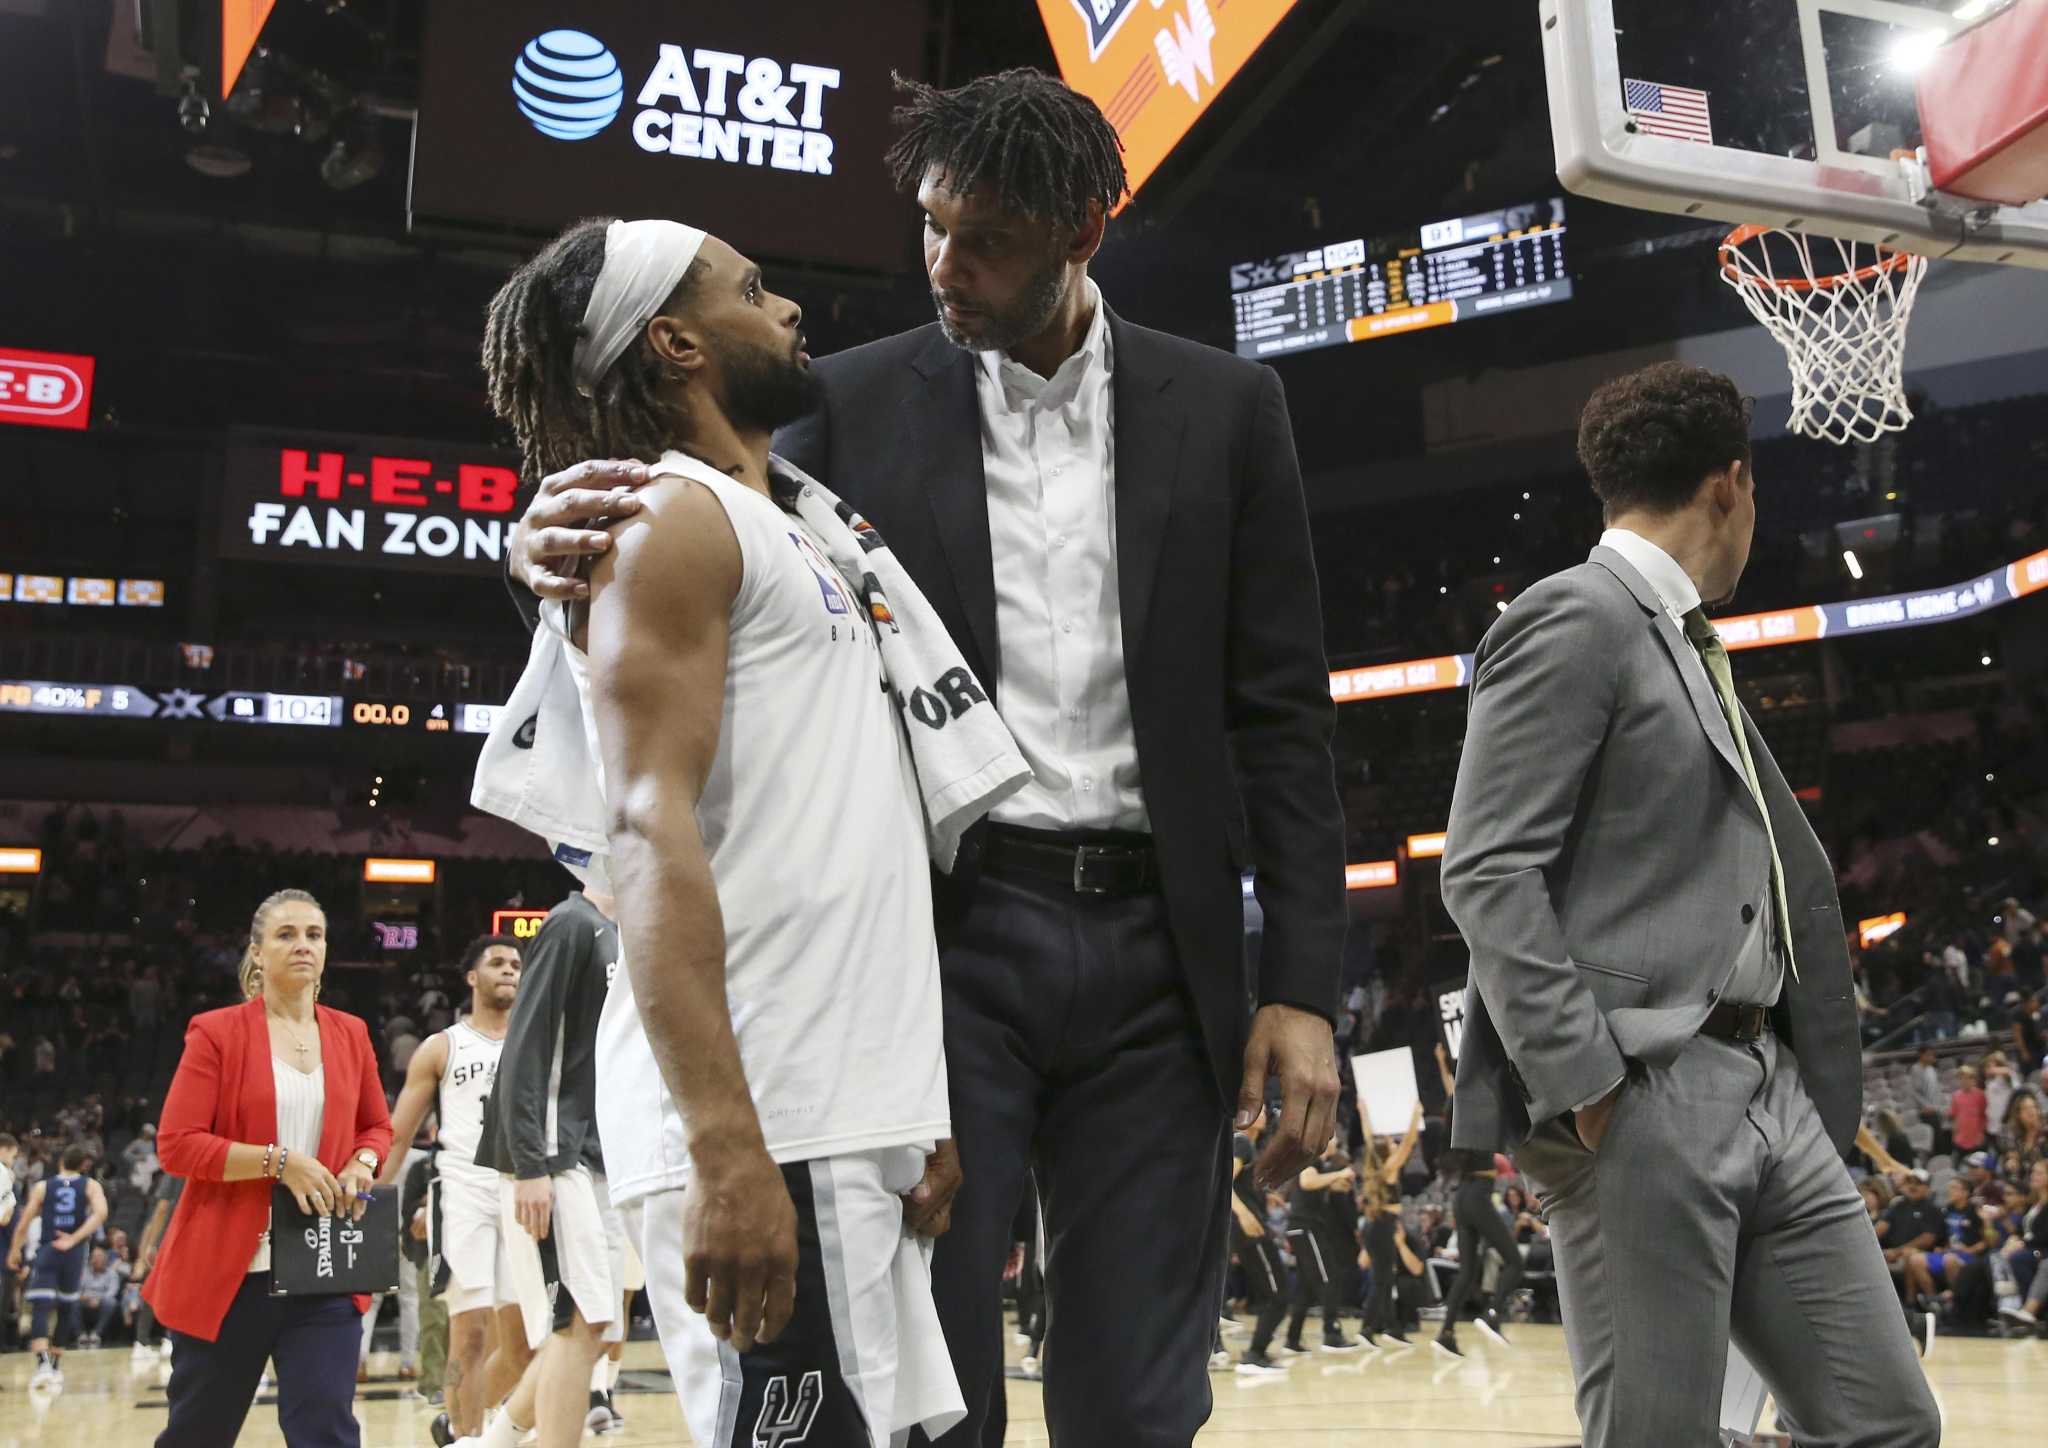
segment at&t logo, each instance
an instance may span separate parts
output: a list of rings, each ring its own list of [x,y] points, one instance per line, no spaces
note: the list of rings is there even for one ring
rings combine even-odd
[[[660,43],[638,91],[631,133],[636,146],[647,153],[820,175],[833,174],[835,142],[825,127],[827,97],[842,86],[840,69],[718,50]],[[587,140],[605,130],[619,115],[625,99],[625,79],[619,61],[600,39],[580,31],[558,28],[529,41],[515,61],[512,88],[520,111],[544,136],[567,141]]]
[[[520,111],[544,135],[567,141],[584,140],[599,133],[617,117],[623,103],[624,79],[617,60],[599,39],[577,30],[559,29],[548,32],[527,43],[515,64],[512,86]]]

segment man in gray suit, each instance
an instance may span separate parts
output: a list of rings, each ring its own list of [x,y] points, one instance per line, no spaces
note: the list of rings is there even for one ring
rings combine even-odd
[[[1829,861],[1761,737],[1740,706],[1705,603],[1727,603],[1748,559],[1756,514],[1746,400],[1726,377],[1668,362],[1603,384],[1583,412],[1578,447],[1610,526],[1587,563],[1537,583],[1510,606],[1480,645],[1443,869],[1443,899],[1471,949],[1468,1027],[1456,1081],[1455,1146],[1515,1150],[1549,1223],[1587,1448],[1682,1448],[1714,1444],[1730,1336],[1776,1394],[1781,1422],[1803,1447],[1937,1444],[1940,1424],[1877,1245],[1839,1155],[1860,1119],[1862,1061],[1842,922]]]

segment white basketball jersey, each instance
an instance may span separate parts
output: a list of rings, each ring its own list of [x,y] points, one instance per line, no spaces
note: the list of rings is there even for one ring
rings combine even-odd
[[[497,1173],[475,1166],[475,1155],[480,1142],[484,1102],[492,1090],[503,1042],[484,1035],[465,1022],[458,1022],[447,1029],[448,1057],[438,1091],[440,1170],[495,1180]]]
[[[878,644],[858,595],[798,519],[758,492],[672,453],[653,470],[696,478],[723,503],[742,552],[743,582],[730,610],[729,649],[718,747],[696,815],[713,874],[725,930],[727,997],[745,1073],[771,1156],[785,1162],[933,1141],[949,1134],[940,990],[922,809],[897,709],[883,687]],[[641,1025],[623,957],[599,1027],[598,1118],[610,1188],[617,1203],[682,1184],[688,1175],[687,1124],[665,1086]],[[601,757],[590,705],[587,657],[570,649],[594,757]]]

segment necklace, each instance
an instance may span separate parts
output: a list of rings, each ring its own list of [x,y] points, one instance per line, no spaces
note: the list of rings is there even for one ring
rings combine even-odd
[[[282,1015],[275,1015],[271,1018],[285,1025],[293,1038],[294,1047],[302,1063],[310,1048],[300,1035],[295,1025]]]

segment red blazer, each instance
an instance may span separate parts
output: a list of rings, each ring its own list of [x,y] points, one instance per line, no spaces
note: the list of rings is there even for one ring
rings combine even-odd
[[[164,1104],[156,1145],[163,1169],[188,1181],[143,1292],[163,1325],[202,1339],[214,1341],[268,1223],[273,1180],[221,1180],[231,1143],[268,1144],[276,1139],[276,1098],[264,1005],[260,999],[194,1016],[188,1028],[184,1051]],[[392,1129],[366,1024],[354,1015],[315,1006],[324,1067],[325,1101],[318,1159],[338,1174],[365,1147],[383,1161],[391,1147]],[[358,1312],[368,1309],[368,1297],[355,1297]]]

